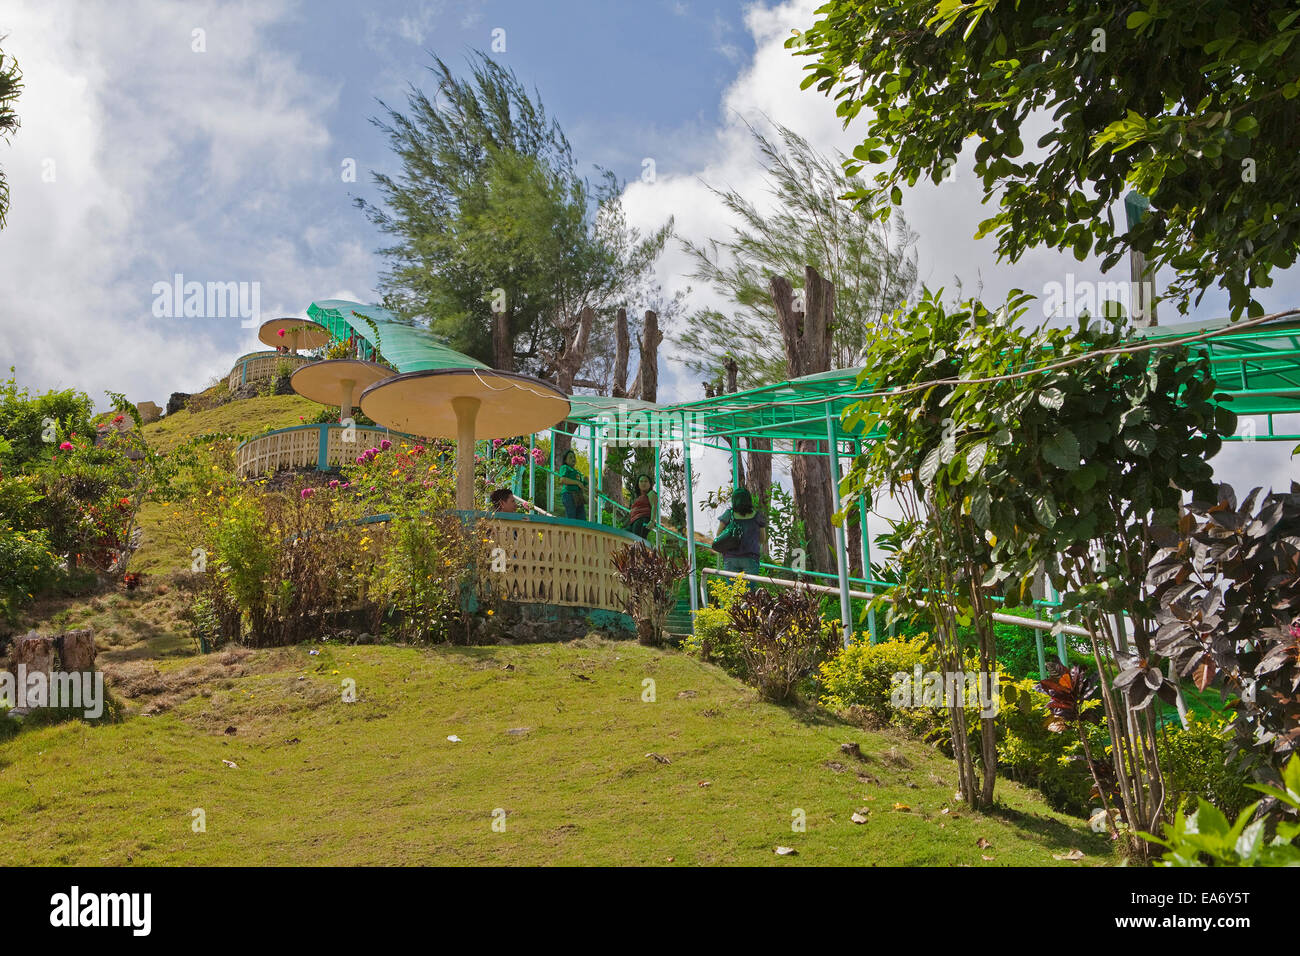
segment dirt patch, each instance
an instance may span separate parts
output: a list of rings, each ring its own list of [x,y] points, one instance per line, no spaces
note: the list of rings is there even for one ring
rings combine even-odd
[[[164,671],[147,661],[107,662],[102,667],[106,681],[113,692],[126,699],[142,705],[142,713],[149,715],[163,712],[221,682],[256,672],[249,662],[255,652],[246,648],[235,648],[217,654],[209,655],[185,667]]]

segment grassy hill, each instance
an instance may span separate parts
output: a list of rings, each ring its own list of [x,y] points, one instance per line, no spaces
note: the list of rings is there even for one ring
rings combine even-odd
[[[411,648],[325,645],[156,660],[122,651],[105,656],[104,667],[134,714],[115,724],[70,723],[26,729],[0,748],[0,841],[15,864],[624,864],[1055,865],[1054,856],[1082,849],[1081,866],[1110,862],[1107,843],[1070,818],[1050,812],[1033,792],[999,781],[1002,808],[992,815],[974,815],[953,801],[953,765],[939,753],[902,737],[866,732],[827,717],[761,703],[747,686],[680,653],[591,638],[567,645]],[[356,703],[342,701],[343,679],[356,680]],[[655,680],[656,702],[641,699],[646,678]],[[863,761],[840,750],[849,740],[860,744]],[[196,808],[205,814],[206,833],[191,828]],[[791,832],[795,813],[806,815],[806,832]],[[504,811],[504,833],[492,829],[497,810]],[[797,856],[775,856],[777,845],[796,848]],[[849,821],[860,810],[867,823]]]
[[[314,419],[322,409],[321,405],[297,395],[276,395],[238,400],[197,412],[183,409],[145,426],[144,432],[152,447],[165,453],[198,434],[226,433],[251,437],[271,429],[295,426]]]

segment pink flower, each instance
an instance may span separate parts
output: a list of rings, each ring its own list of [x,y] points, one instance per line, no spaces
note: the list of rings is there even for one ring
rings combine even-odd
[[[526,463],[526,458],[521,455],[513,455],[510,459],[510,464],[516,466],[522,465]]]
[[[329,481],[329,487],[332,489],[336,489],[339,487],[340,483],[337,479]]]
[[[422,444],[418,444],[414,446],[413,451],[414,454],[422,454],[425,450],[425,446]]]
[[[392,447],[391,441],[387,439],[383,439],[380,443],[379,448],[382,450],[387,450]]]
[[[73,443],[67,441],[63,441],[59,446],[60,451],[70,451],[74,449]]]
[[[545,456],[543,450],[539,448],[535,448],[532,453],[533,460],[537,464],[544,464],[545,460]]]
[[[354,461],[358,464],[362,464],[364,460],[362,456],[357,456]]]
[[[307,487],[302,489],[300,493],[301,498],[305,500],[311,497],[315,492],[314,488]]]
[[[346,489],[350,488],[350,482],[344,482],[341,486],[342,489]]]
[[[504,439],[496,438],[492,440],[494,450],[499,449],[504,442]]]
[[[278,336],[283,338],[286,334],[286,330],[282,328],[278,330],[277,334]]]

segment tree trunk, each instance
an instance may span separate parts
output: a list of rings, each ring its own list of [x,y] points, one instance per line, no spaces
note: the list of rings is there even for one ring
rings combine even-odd
[[[630,341],[626,310],[622,307],[617,311],[615,323],[616,351],[611,392],[612,397],[622,398],[627,396],[627,378]]]
[[[787,374],[790,379],[830,370],[831,332],[834,316],[834,287],[811,266],[805,266],[805,313],[794,310],[792,285],[784,277],[774,276],[769,284],[787,356]],[[830,488],[831,477],[826,442],[800,440],[795,443],[795,452],[821,451],[821,455],[796,454],[791,465],[796,508],[804,524],[807,537],[807,563],[810,570],[829,572],[835,570],[835,552],[831,517],[834,512]]]
[[[575,379],[585,360],[590,335],[595,318],[594,310],[588,307],[580,312],[572,340],[568,338],[568,329],[565,330],[564,342],[565,346],[563,353],[556,360],[556,384],[560,391],[567,395],[571,394]],[[556,427],[555,438],[556,468],[560,468],[565,453],[570,448],[572,429],[576,427],[564,422]]]
[[[513,336],[511,332],[511,313],[508,308],[500,311],[493,311],[493,344],[494,368],[504,371],[515,371],[513,344]]]
[[[653,311],[647,310],[645,314],[644,330],[643,335],[637,338],[641,356],[637,392],[639,399],[649,402],[657,402],[658,369],[657,365],[658,349],[664,337],[658,326],[658,315]]]

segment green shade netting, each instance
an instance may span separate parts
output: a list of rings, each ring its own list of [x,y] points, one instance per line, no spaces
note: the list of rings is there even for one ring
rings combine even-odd
[[[312,303],[306,312],[310,318],[328,329],[336,340],[345,340],[355,334],[362,344],[362,358],[373,361],[375,352],[401,372],[407,372],[443,369],[488,368],[483,363],[453,349],[427,328],[405,321],[384,308],[343,300],[323,300]]]

